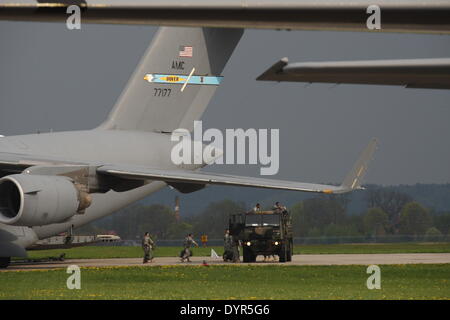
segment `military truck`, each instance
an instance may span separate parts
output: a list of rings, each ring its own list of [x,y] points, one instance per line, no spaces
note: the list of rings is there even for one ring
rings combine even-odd
[[[241,241],[243,249],[243,262],[255,262],[258,255],[278,255],[280,262],[291,261],[293,250],[292,224],[290,214],[286,211],[277,210],[273,211],[268,211],[241,213],[230,215],[229,224],[230,234]]]

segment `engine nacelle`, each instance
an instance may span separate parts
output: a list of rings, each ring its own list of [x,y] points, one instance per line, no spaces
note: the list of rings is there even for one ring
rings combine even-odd
[[[76,214],[81,212],[90,205],[90,195],[81,191],[69,178],[62,176],[53,176],[37,175],[17,174],[6,176],[0,179],[0,223],[19,226],[39,226],[63,222]]]

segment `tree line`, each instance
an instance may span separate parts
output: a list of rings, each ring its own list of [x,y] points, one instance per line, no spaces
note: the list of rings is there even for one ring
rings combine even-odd
[[[348,206],[350,201],[348,195],[321,195],[308,199],[299,202],[289,208],[293,222],[294,237],[376,237],[392,235],[406,235],[429,240],[439,239],[440,235],[449,235],[450,223],[450,212],[435,212],[427,208],[407,194],[380,187],[368,190],[365,198],[367,209],[359,214],[348,214]],[[178,219],[173,209],[167,206],[156,204],[151,205],[135,204],[111,216],[95,222],[79,230],[78,234],[85,233],[115,233],[123,239],[139,239],[146,230],[158,239],[181,239],[188,233],[193,233],[197,238],[204,234],[208,235],[210,239],[221,239],[228,224],[228,218],[230,214],[244,212],[250,209],[245,207],[245,203],[223,200],[210,203],[204,210],[195,216]]]

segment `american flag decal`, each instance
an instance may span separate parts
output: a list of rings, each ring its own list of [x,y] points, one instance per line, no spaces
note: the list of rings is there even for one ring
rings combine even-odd
[[[179,57],[192,57],[193,55],[193,47],[191,46],[180,46],[179,49]]]

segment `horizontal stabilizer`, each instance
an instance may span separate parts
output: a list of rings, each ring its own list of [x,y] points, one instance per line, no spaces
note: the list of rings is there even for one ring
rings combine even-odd
[[[0,20],[25,21],[42,21],[66,23],[68,17],[67,8],[71,5],[78,5],[81,9],[81,23],[127,24],[196,27],[238,28],[282,29],[348,31],[425,33],[450,34],[450,3],[444,0],[376,0],[323,0],[319,1],[303,0],[218,0],[214,1],[198,0],[77,0],[0,0]],[[381,13],[381,29],[370,30],[367,26],[367,21],[374,9],[369,7],[377,5]]]
[[[325,83],[367,84],[380,85],[396,85],[411,88],[450,89],[450,58],[412,59],[382,60],[348,61],[314,62],[288,63],[288,58],[283,58],[258,77],[257,80],[269,81],[288,82]]]

